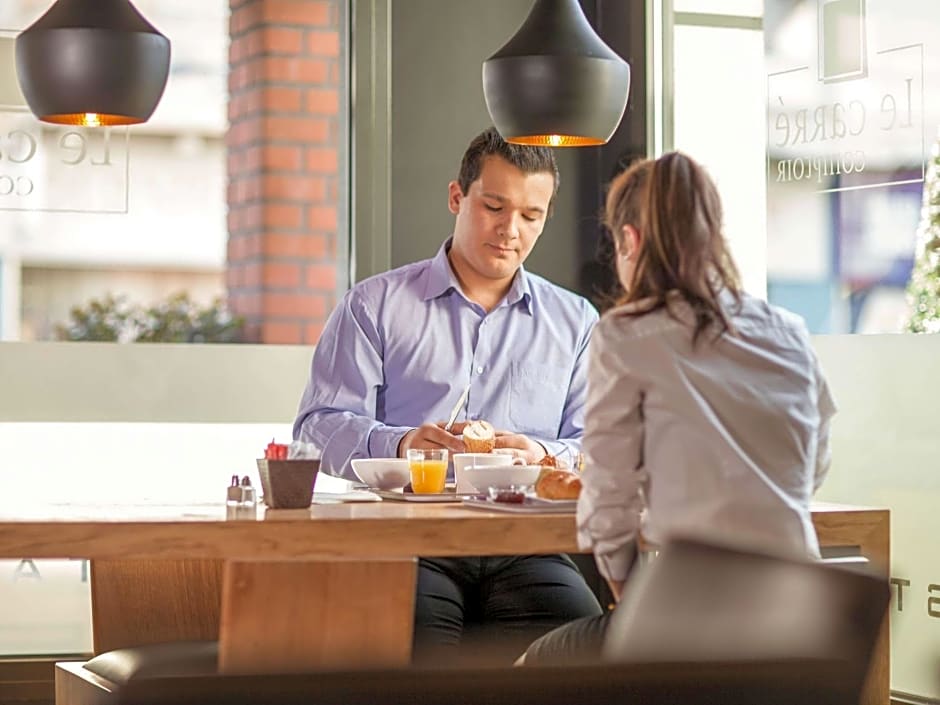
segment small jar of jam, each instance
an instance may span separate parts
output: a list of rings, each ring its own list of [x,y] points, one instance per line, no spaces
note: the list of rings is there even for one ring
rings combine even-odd
[[[524,503],[528,487],[517,485],[498,487],[494,486],[488,487],[488,496],[490,500],[495,502],[519,504]]]

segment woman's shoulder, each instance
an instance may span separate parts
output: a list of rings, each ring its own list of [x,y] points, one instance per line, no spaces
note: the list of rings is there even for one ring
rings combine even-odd
[[[740,309],[735,316],[735,324],[739,327],[749,327],[772,328],[789,331],[799,335],[808,335],[807,327],[803,318],[799,315],[780,306],[772,304],[764,300],[742,292]]]
[[[598,323],[595,335],[599,334],[606,337],[625,339],[632,339],[648,337],[681,327],[681,323],[663,306],[658,306],[654,299],[643,299],[614,307],[605,312]]]

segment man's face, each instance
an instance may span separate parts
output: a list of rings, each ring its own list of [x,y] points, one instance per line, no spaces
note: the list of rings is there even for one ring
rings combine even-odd
[[[449,207],[456,219],[451,253],[458,257],[479,276],[487,279],[502,280],[512,277],[528,256],[543,229],[554,189],[554,175],[549,172],[525,173],[499,156],[491,155],[484,158],[480,177],[470,185],[467,195],[462,193],[458,183],[454,181],[449,184]]]

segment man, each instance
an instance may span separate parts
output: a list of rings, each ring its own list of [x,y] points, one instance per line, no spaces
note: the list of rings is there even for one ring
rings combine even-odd
[[[321,470],[352,479],[350,459],[361,457],[405,457],[409,448],[442,448],[462,453],[461,422],[448,432],[443,421],[469,384],[462,420],[485,419],[499,429],[496,444],[533,463],[546,454],[576,458],[582,437],[587,343],[597,314],[587,301],[523,270],[523,264],[540,236],[558,188],[558,171],[549,149],[508,145],[492,127],[474,139],[464,155],[457,180],[448,185],[448,207],[455,216],[454,232],[433,259],[410,264],[363,281],[350,290],[330,318],[314,354],[311,374],[294,426],[294,437],[316,443],[322,450]],[[488,638],[487,653],[499,644],[505,659],[521,652],[530,639],[577,616],[600,614],[600,606],[567,556],[527,556],[523,557],[422,558],[419,563],[414,652],[416,662],[441,662],[441,648],[474,645],[477,633]]]

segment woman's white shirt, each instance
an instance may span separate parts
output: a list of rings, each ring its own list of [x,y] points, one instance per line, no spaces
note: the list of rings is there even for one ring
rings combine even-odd
[[[829,468],[829,422],[836,409],[801,318],[745,294],[739,309],[726,294],[721,298],[737,334],[704,332],[693,348],[690,309],[683,303],[674,307],[682,323],[662,309],[641,315],[627,315],[644,302],[613,309],[602,318],[592,334],[583,450],[585,465],[577,514],[579,546],[594,551],[601,573],[612,580],[625,579],[630,560],[629,546],[640,527],[646,539],[659,544],[672,533],[791,555],[818,556],[818,545],[810,514],[810,500]]]

